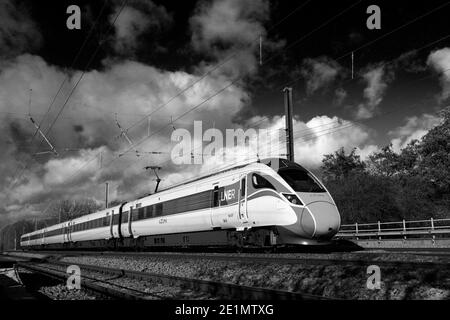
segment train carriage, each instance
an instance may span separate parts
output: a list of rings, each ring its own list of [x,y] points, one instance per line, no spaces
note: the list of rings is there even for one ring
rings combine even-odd
[[[20,245],[24,248],[122,248],[143,249],[149,247],[229,246],[240,247],[248,246],[257,247],[327,243],[338,232],[340,225],[340,218],[338,210],[330,194],[319,180],[310,172],[298,164],[283,159],[273,158],[262,161],[240,166],[178,185],[147,196],[90,214],[22,236]]]

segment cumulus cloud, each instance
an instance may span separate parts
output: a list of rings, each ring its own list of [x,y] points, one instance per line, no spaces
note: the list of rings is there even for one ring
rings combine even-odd
[[[174,127],[192,129],[194,120],[201,120],[205,125],[223,129],[234,127],[233,116],[251,102],[251,97],[244,83],[229,84],[233,76],[252,75],[256,64],[253,39],[266,34],[263,24],[268,18],[269,1],[230,1],[200,2],[191,21],[193,47],[200,52],[204,49],[206,59],[191,67],[192,72],[163,70],[153,66],[123,58],[139,48],[140,37],[151,31],[167,26],[171,18],[164,8],[147,1],[130,1],[121,14],[115,25],[114,49],[122,59],[105,58],[101,69],[87,71],[65,107],[64,111],[47,136],[59,152],[59,157],[33,154],[48,149],[46,142],[39,144],[40,136],[31,143],[35,129],[28,117],[29,112],[46,132],[83,71],[68,70],[49,64],[40,56],[24,54],[4,60],[0,65],[0,127],[2,152],[0,156],[0,208],[1,218],[41,214],[51,200],[64,198],[77,199],[85,198],[97,200],[103,198],[105,180],[109,181],[111,200],[128,200],[149,193],[154,187],[154,177],[143,168],[149,165],[160,165],[164,186],[195,176],[206,169],[201,166],[176,166],[170,157],[170,152],[175,143],[169,139]],[[199,81],[204,71],[219,62],[236,50],[240,57]],[[116,118],[135,145],[131,147],[121,135],[115,121]],[[47,109],[65,77],[65,83],[48,114]],[[186,87],[195,83],[192,88],[180,94]],[[152,113],[149,127],[146,115]],[[117,14],[117,6],[109,18]],[[30,107],[27,106],[32,88]]]
[[[437,116],[429,114],[424,114],[420,116],[414,116],[406,118],[405,121],[406,123],[398,128],[389,132],[389,135],[393,137],[391,141],[393,150],[397,152],[406,147],[408,143],[415,139],[420,140],[429,130],[438,125],[442,120]]]
[[[367,85],[364,90],[364,94],[365,102],[358,105],[356,112],[356,119],[368,119],[373,117],[377,110],[378,105],[382,102],[384,95],[389,83],[392,79],[392,74],[383,63],[367,70],[363,75],[363,78]]]
[[[450,48],[444,48],[435,51],[431,53],[428,57],[427,61],[428,65],[434,69],[434,70],[440,74],[440,80],[442,88],[441,98],[439,99],[444,100],[450,97]]]
[[[27,9],[21,2],[14,0],[5,0],[0,2],[0,57],[10,57],[24,52],[27,50],[34,50],[40,47],[42,41],[42,37],[37,26],[31,18]]]
[[[303,65],[301,70],[301,74],[306,78],[307,94],[312,94],[318,90],[325,87],[335,80],[342,68],[337,62],[326,57],[321,57],[316,59],[307,58],[303,61]]]
[[[40,148],[37,138],[32,145],[29,141],[34,132],[34,127],[27,118],[28,111],[29,87],[33,88],[31,110],[32,117],[40,121],[63,78],[68,75],[67,82],[42,126],[45,130],[56,115],[64,100],[80,75],[79,70],[68,73],[44,62],[39,56],[22,55],[4,65],[0,72],[0,111],[7,115],[0,120],[2,136],[8,140],[2,142],[1,166],[2,192],[5,197],[5,205],[33,206],[37,213],[47,201],[56,197],[92,197],[101,199],[104,181],[111,181],[111,198],[129,199],[149,192],[154,184],[143,168],[151,163],[164,162],[164,175],[170,175],[184,169],[173,165],[167,155],[148,156],[144,152],[159,151],[169,152],[171,147],[169,122],[171,118],[176,119],[183,114],[183,119],[172,124],[177,127],[192,124],[195,119],[210,124],[213,117],[217,127],[231,127],[233,115],[244,107],[250,98],[244,87],[233,85],[222,91],[220,95],[202,104],[200,112],[189,112],[216,92],[226,87],[229,83],[228,78],[221,75],[211,76],[197,83],[190,89],[153,114],[150,120],[151,138],[144,140],[148,132],[147,119],[144,115],[154,111],[185,88],[199,79],[199,75],[178,71],[171,72],[133,61],[122,61],[108,65],[104,70],[87,72],[48,137],[61,155],[57,158],[50,158],[45,155],[33,158],[30,153],[48,149],[44,142]],[[132,151],[118,159],[118,155],[131,148],[124,139],[113,139],[121,133],[115,122],[115,112],[122,127],[128,128],[140,119],[144,120],[127,132],[134,143],[143,141],[137,148],[144,153],[139,157]],[[11,179],[24,164],[29,164],[21,178],[15,181]],[[101,151],[104,165],[115,159],[113,165],[101,169],[98,158]],[[197,169],[187,168],[184,177],[193,175]],[[73,152],[63,152],[67,148],[80,149]]]
[[[109,17],[110,23],[114,22],[115,34],[113,46],[117,54],[128,55],[133,54],[138,47],[140,36],[148,32],[152,32],[154,34],[158,33],[167,28],[172,23],[172,17],[163,6],[157,5],[150,1],[135,0],[130,2],[121,10],[119,17],[118,14],[121,9],[122,4],[118,3],[111,15]]]
[[[317,116],[305,122],[294,119],[294,125],[293,129],[295,141],[294,149],[296,161],[311,168],[317,168],[321,166],[324,154],[332,153],[342,147],[351,149],[357,146],[362,157],[365,157],[377,148],[372,142],[372,132],[367,128],[362,126],[358,126],[347,120],[335,116],[331,117],[323,115],[324,116]],[[285,123],[284,117],[277,116],[269,120],[268,128],[271,133],[277,148],[271,150],[273,156],[283,156],[286,151],[285,139],[280,139],[278,134],[282,132],[282,137],[285,137],[284,133]]]

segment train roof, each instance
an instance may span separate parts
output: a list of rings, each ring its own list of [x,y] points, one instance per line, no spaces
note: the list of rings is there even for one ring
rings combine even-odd
[[[162,189],[155,193],[142,196],[135,200],[139,200],[148,196],[167,191],[181,186],[205,179],[225,173],[231,171],[246,167],[253,164],[258,163],[264,164],[270,167],[272,166],[270,165],[272,161],[282,161],[280,162],[287,161],[288,163],[288,160],[280,158],[268,158],[260,161],[256,161],[248,162],[244,164],[235,166],[230,168],[227,168],[218,172],[214,172],[214,173],[198,177],[192,179],[178,184],[173,185],[169,187]]]
[[[232,167],[210,174],[192,179],[179,184],[173,185],[167,188],[159,190],[157,193],[149,194],[139,197],[130,201],[130,202],[135,201],[164,192],[198,181],[216,176],[224,173],[243,168],[247,166],[253,165],[258,163],[262,165],[265,165],[273,169],[272,164],[276,162],[281,164],[286,167],[295,165],[301,167],[301,166],[296,163],[290,161],[286,159],[280,158],[267,158],[260,161],[254,161]],[[101,215],[105,212],[120,207],[120,205],[115,206],[104,209],[85,215],[76,218],[69,221],[78,222],[83,221],[90,218],[95,215]],[[40,229],[23,235],[21,237],[25,236],[29,236],[35,234],[40,233],[47,229],[53,230],[55,228],[64,226],[68,221],[50,226],[47,228]]]

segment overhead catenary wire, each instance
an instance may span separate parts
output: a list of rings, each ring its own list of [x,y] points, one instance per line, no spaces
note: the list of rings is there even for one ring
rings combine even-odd
[[[449,38],[450,38],[450,34],[448,34],[438,39],[424,45],[418,48],[415,48],[410,51],[420,51],[433,45]],[[367,46],[363,44],[363,46],[348,52],[334,59],[334,61],[338,61],[359,50]],[[295,83],[303,78],[303,76],[300,76],[296,78],[292,80],[291,80],[280,87],[280,91],[283,88],[291,86]],[[375,39],[370,42],[372,44],[383,38],[388,35],[384,35],[379,37]],[[390,62],[394,62],[397,58],[390,60]],[[356,76],[360,76],[363,74],[356,74]],[[426,15],[421,16],[425,18]],[[396,28],[399,30],[402,28]],[[353,80],[353,78],[349,80]],[[389,33],[390,34],[393,32]]]
[[[96,27],[100,20],[101,16],[102,16],[108,2],[108,0],[104,0],[103,6],[102,7],[95,21],[92,25],[87,35],[74,58],[70,66],[70,69],[73,69],[78,61],[79,58],[85,47],[89,41]],[[69,76],[67,72],[65,72],[65,76],[61,84],[51,102],[46,112],[44,117],[39,124],[40,128],[41,127],[46,117],[49,113],[58,96],[67,80],[68,80]]]
[[[374,117],[362,120],[358,122],[354,121],[353,122],[345,121],[346,123],[340,126],[329,128],[322,130],[303,135],[297,137],[297,139],[302,139],[303,142],[308,142],[327,135],[357,126],[363,127],[365,122],[371,121],[377,118],[398,112],[402,108],[397,108],[390,111],[387,111],[374,116]],[[280,154],[281,150],[286,147],[284,143],[280,143],[278,147],[272,151],[277,151],[278,154]],[[243,162],[241,159],[232,163],[227,164],[226,168],[231,167]],[[409,110],[414,109],[422,106],[418,104],[415,106],[408,106]],[[302,130],[295,130],[293,135],[306,130],[300,129]],[[445,109],[446,107],[439,109],[433,113],[441,112],[440,111]],[[216,168],[213,170],[221,170],[225,168]],[[206,175],[211,172],[205,172]],[[446,70],[450,72],[450,69]]]
[[[232,58],[238,54],[238,52],[232,54],[223,61],[215,66],[215,67],[211,69],[199,79],[192,84],[191,84],[176,95],[174,97],[170,98],[166,104],[185,92],[195,84],[199,81],[203,79],[209,74],[220,67],[221,66]],[[268,32],[272,30],[276,27],[283,22],[295,12],[299,10],[308,4],[312,0],[309,0],[304,3],[300,5],[292,12],[287,16],[271,27]],[[233,84],[238,81],[234,81],[225,88],[221,89],[219,93],[223,92],[224,90]],[[134,127],[142,121],[142,118],[141,121],[139,121],[128,128],[126,129],[128,130]],[[152,115],[154,113],[150,113],[145,116],[148,117]],[[90,160],[98,159],[98,155],[95,156],[95,157]],[[210,99],[208,97],[208,99],[201,103],[202,104]],[[160,110],[164,105],[157,109]],[[236,79],[240,81],[240,78]],[[363,1],[361,0],[358,2]],[[128,152],[129,150],[125,151]],[[147,139],[149,138],[148,136]]]
[[[59,111],[58,112],[55,118],[47,130],[46,133],[47,134],[49,133],[61,114],[64,110],[67,105],[68,102],[75,91],[82,80],[84,76],[94,60],[100,49],[102,45],[102,41],[101,41],[91,56],[84,68],[75,84],[72,88]],[[124,0],[119,10],[111,24],[108,29],[107,35],[110,31],[111,31],[120,15],[129,0]]]
[[[402,108],[398,108],[393,110],[375,115],[374,117],[357,122],[351,122],[345,121],[347,123],[339,127],[328,128],[325,133],[321,130],[322,134],[314,136],[313,133],[309,133],[305,136],[310,136],[310,138],[303,141],[310,141],[322,136],[323,136],[337,132],[341,130],[348,129],[355,126],[362,126],[363,122],[367,122],[382,116],[398,112]],[[294,134],[311,130],[315,128],[318,128],[324,125],[329,125],[335,122],[334,121],[326,124],[320,125],[306,129],[296,130],[295,129]],[[166,163],[171,160],[170,159],[166,161],[156,164],[159,166]],[[76,172],[67,179],[69,180],[78,173]],[[419,106],[413,107],[408,106],[409,110],[417,108]],[[229,164],[231,166],[237,163],[243,162],[241,161]],[[78,170],[80,170],[90,163],[86,163],[83,167]],[[283,143],[279,148],[280,150],[284,145]],[[426,77],[421,79],[429,78],[430,76]],[[450,69],[446,70],[450,72]],[[297,137],[298,139],[302,137]]]
[[[331,121],[327,123],[316,126],[294,131],[294,135],[301,132],[305,132],[310,131],[310,133],[303,136],[302,137],[312,136],[313,138],[318,137],[316,133],[325,132],[325,134],[334,133],[343,129],[350,128],[356,126],[362,126],[362,123],[355,121],[344,120],[345,124],[334,127],[323,129],[315,132],[312,130],[325,126],[333,125],[340,122],[338,118],[337,120]],[[426,79],[435,76],[431,75],[422,78],[413,80],[412,82]],[[262,120],[269,120],[268,116],[264,116]],[[169,160],[158,164],[159,165],[166,164]],[[270,132],[281,130],[282,129],[274,129]],[[201,144],[196,150],[204,147]],[[443,73],[450,71],[450,67],[449,69],[443,71]],[[259,120],[250,124],[253,124],[261,121]],[[183,156],[176,156],[177,158],[181,158]],[[431,43],[437,43],[435,41]],[[417,50],[425,48],[423,47]],[[368,119],[368,121],[372,119]],[[328,133],[326,131],[330,131]],[[323,135],[318,135],[321,136]]]
[[[315,32],[319,30],[340,16],[347,12],[361,2],[363,0],[359,0],[332,17],[323,23],[318,27],[309,32],[305,35],[302,36],[298,39],[289,45],[285,50],[297,45],[308,37]],[[225,87],[221,89],[213,95],[213,97],[222,92],[236,82],[242,79],[244,76],[239,76]],[[270,61],[277,57],[283,53],[276,53],[269,58],[266,62]],[[194,108],[189,110],[176,119],[178,119],[189,113],[200,106],[196,106]],[[150,135],[136,144],[139,145],[150,138],[150,137],[154,135]],[[211,99],[207,97],[207,100],[203,101],[200,105],[201,106],[205,102]],[[128,128],[129,130],[141,121],[138,121],[137,123]],[[128,148],[124,153],[131,151]],[[148,116],[152,116],[151,112]],[[259,38],[257,36],[256,40]],[[115,160],[113,159],[111,163]]]
[[[401,29],[410,24],[419,20],[424,17],[429,15],[434,12],[441,9],[445,6],[450,2],[448,2],[435,8],[420,16],[413,19],[402,25],[398,27],[392,31],[377,38],[361,46],[355,50],[350,51],[350,53],[357,51],[372,44]],[[343,14],[348,11],[361,2],[360,0],[349,7],[340,12],[336,15],[329,19],[313,30],[292,43],[284,50],[286,50],[292,47],[309,36],[313,33],[319,30]],[[348,55],[348,53],[336,59],[338,60]],[[278,55],[274,55],[268,60],[271,60]],[[437,40],[439,41],[443,39]],[[125,151],[128,152],[129,150]]]
[[[285,49],[287,49],[292,47],[308,37],[309,36],[316,31],[319,30],[331,22],[335,19],[351,9],[361,2],[362,1],[358,1],[340,12],[333,17],[329,19],[325,22],[321,24],[321,25],[302,37],[291,44]],[[139,145],[149,138],[154,135],[155,134],[153,134],[140,141],[138,144]],[[110,165],[113,162],[118,158],[113,158],[106,166]],[[279,55],[280,54],[275,54],[277,55],[274,55],[270,58],[267,60],[271,60],[275,57]],[[123,153],[122,154],[129,152],[130,148]],[[188,113],[193,110],[191,110],[187,112]],[[224,91],[222,89],[220,92]],[[157,130],[159,131],[155,133],[157,133],[161,130]],[[186,113],[185,114],[182,115],[183,117]],[[194,107],[197,108],[198,106]]]
[[[73,68],[77,62],[95,29],[106,7],[108,0],[104,0],[103,5],[97,18],[92,26],[78,51],[73,60],[71,64],[71,68]],[[67,72],[63,80],[51,102],[43,118],[37,127],[41,127],[46,117],[49,113],[51,109],[63,87],[69,76],[68,77]],[[12,180],[14,183],[19,180],[28,166],[28,164],[24,164],[18,176],[15,175],[19,172],[17,169],[13,175],[14,178]],[[33,142],[39,131],[37,129],[32,137],[31,142]],[[49,135],[48,134],[49,130],[45,131],[45,136]],[[41,140],[38,149],[42,144],[43,140]],[[9,187],[10,188],[14,187],[14,185]],[[127,1],[129,0],[124,0]]]
[[[224,65],[233,58],[240,54],[240,51],[237,51],[227,56],[223,61],[222,61],[211,68],[204,74],[197,79],[192,83],[183,89],[174,96],[170,98],[165,102],[153,111],[146,115],[146,117],[149,117],[166,106],[175,99],[192,88],[198,83],[204,79],[213,72],[218,69]],[[279,25],[286,20],[296,12],[298,11],[308,4],[313,0],[309,0],[298,6],[291,12],[286,16],[270,28],[267,32],[269,32],[276,28]],[[144,118],[141,119],[126,129],[129,130],[135,127],[144,121]],[[259,39],[259,35],[253,40],[256,41]]]
[[[227,57],[224,61],[217,65],[205,74],[192,84],[187,87],[171,98],[155,110],[145,116],[152,116],[155,112],[160,110],[177,97],[188,90],[195,84],[202,80],[213,71],[217,69],[232,58],[238,54],[238,52],[236,52]],[[351,9],[361,2],[363,0],[360,0],[355,3],[344,9],[321,25],[305,35],[304,35],[286,48],[284,49],[286,50],[298,44],[305,39],[315,32],[319,30],[332,21],[343,14]],[[142,119],[138,121],[125,130],[129,130],[133,128],[146,119],[142,117]],[[282,22],[286,20],[292,13],[286,17],[272,27],[266,32],[268,32],[272,30]],[[273,60],[276,57],[282,55],[282,53],[277,53],[267,60],[266,62]],[[296,11],[300,9],[311,1],[308,1],[296,8],[294,11]],[[243,76],[239,76],[238,80],[243,78]],[[255,37],[255,41],[258,40],[259,37]],[[223,92],[223,90],[220,91]]]

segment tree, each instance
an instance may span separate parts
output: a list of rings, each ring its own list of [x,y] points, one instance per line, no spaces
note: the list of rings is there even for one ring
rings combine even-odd
[[[359,172],[351,175],[345,179],[339,180],[334,180],[327,183],[327,187],[334,199],[341,215],[342,223],[369,222],[380,220],[400,219],[403,213],[399,209],[395,200],[395,185],[390,177],[380,176],[373,176],[365,172]]]
[[[323,172],[323,178],[325,181],[336,180],[340,180],[346,178],[353,173],[359,173],[363,171],[365,167],[364,163],[360,160],[360,156],[356,154],[356,148],[354,148],[347,156],[344,149],[343,146],[333,154],[324,155],[323,164],[321,168]]]
[[[430,217],[441,218],[449,216],[450,200],[450,106],[441,112],[442,121],[419,140],[413,140],[404,148],[397,153],[392,150],[392,145],[388,145],[379,151],[372,154],[366,162],[362,162],[355,154],[355,149],[347,156],[342,148],[333,154],[324,156],[322,169],[325,181],[340,210],[344,223],[365,222],[372,222],[378,220],[390,221],[402,219],[429,219]]]
[[[380,152],[375,152],[369,156],[369,160],[367,164],[367,168],[372,175],[393,176],[399,172],[399,160],[400,156],[392,150],[392,144],[390,144],[382,148]]]
[[[392,148],[392,143],[384,147],[381,150],[370,155],[366,163],[366,166],[369,173],[373,175],[378,175],[391,177],[401,174],[412,174],[416,167],[419,158],[418,151],[418,140],[412,140],[400,153],[396,153]]]
[[[450,107],[448,107],[441,112],[442,122],[441,124],[431,129],[422,139],[419,148],[420,161],[418,167],[418,173],[424,177],[435,186],[437,197],[447,196],[450,192]]]
[[[55,218],[55,223],[59,223],[59,219],[62,222],[92,213],[101,209],[101,205],[97,204],[94,200],[90,199],[85,199],[81,200],[62,200],[54,204],[48,211],[47,216]]]

